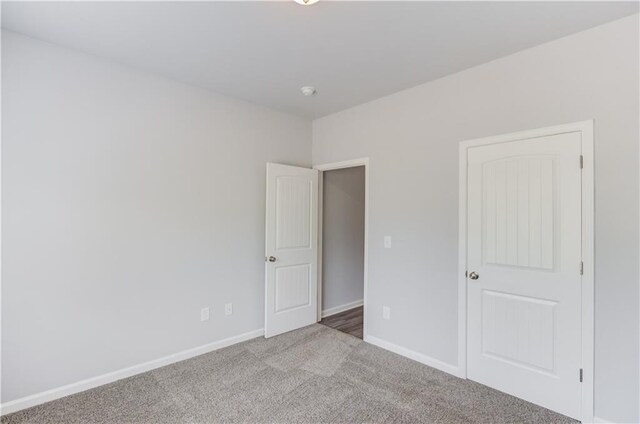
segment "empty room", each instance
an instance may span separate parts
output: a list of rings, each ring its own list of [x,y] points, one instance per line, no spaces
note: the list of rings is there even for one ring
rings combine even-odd
[[[148,1],[1,1],[1,141],[0,420],[1,424],[312,423],[640,423],[640,2],[636,1]]]

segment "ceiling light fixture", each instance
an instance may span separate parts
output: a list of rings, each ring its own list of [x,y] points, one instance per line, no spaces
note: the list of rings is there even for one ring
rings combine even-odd
[[[306,6],[311,5],[319,1],[320,0],[295,0],[295,2],[301,5],[302,5]]]
[[[315,87],[309,86],[303,86],[305,87],[301,87],[301,91],[303,94],[303,95],[308,97],[316,94],[316,90]]]

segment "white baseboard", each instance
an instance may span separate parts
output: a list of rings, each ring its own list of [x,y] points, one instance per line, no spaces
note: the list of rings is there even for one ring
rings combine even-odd
[[[259,329],[190,349],[119,370],[66,385],[4,403],[0,405],[0,416],[4,415],[77,393],[125,378],[184,360],[264,335],[264,329]]]
[[[458,377],[462,377],[458,367],[444,362],[431,357],[411,350],[389,342],[366,334],[363,340],[374,345],[406,357],[431,367]]]
[[[613,424],[613,422],[608,420],[607,420],[597,417],[594,416],[593,421],[594,424]]]
[[[358,307],[363,306],[363,300],[361,299],[356,301],[341,305],[331,308],[326,309],[322,311],[321,316],[323,318],[327,317]]]

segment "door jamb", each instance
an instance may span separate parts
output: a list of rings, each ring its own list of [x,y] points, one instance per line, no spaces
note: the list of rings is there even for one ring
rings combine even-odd
[[[512,133],[460,142],[459,147],[459,244],[458,277],[458,367],[462,378],[467,378],[467,280],[466,276],[467,266],[467,157],[468,149],[477,146],[502,143],[574,132],[581,132],[581,147],[583,159],[582,186],[582,251],[584,267],[582,278],[581,320],[582,350],[582,362],[583,376],[581,402],[581,414],[582,422],[593,422],[594,412],[594,311],[595,307],[594,300],[594,120],[588,120],[579,122]]]
[[[326,171],[363,166],[365,169],[365,195],[364,240],[364,259],[363,282],[364,286],[363,295],[363,339],[367,339],[367,308],[368,278],[368,244],[369,222],[369,157],[365,157],[356,159],[330,163],[316,165],[312,167],[320,172],[319,178],[318,225],[318,294],[317,320],[320,321],[322,312],[322,259],[323,207],[323,173]]]

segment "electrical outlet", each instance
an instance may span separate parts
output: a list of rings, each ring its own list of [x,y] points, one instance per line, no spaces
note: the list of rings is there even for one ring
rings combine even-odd
[[[389,320],[391,312],[390,307],[386,306],[383,306],[383,319]]]
[[[384,239],[384,248],[391,248],[391,236],[385,236]]]
[[[232,315],[233,313],[233,305],[232,303],[228,303],[226,304],[225,305],[225,310],[224,308],[225,315]]]
[[[206,308],[202,308],[201,311],[200,317],[201,321],[208,321],[210,317],[210,312],[208,307],[204,307]]]

